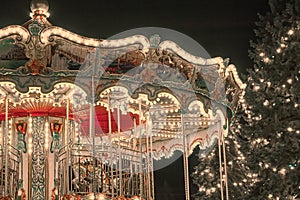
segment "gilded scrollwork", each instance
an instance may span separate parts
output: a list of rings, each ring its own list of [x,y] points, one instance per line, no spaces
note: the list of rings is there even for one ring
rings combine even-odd
[[[19,25],[13,25],[5,27],[1,29],[0,30],[0,40],[6,39],[7,38],[11,38],[15,39],[18,43],[25,44],[29,43],[31,37],[29,31],[25,28]]]

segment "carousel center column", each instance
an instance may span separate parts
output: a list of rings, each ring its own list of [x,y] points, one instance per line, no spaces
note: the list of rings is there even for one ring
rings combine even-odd
[[[29,154],[29,181],[29,193],[28,195],[30,199],[41,200],[47,200],[49,195],[46,195],[47,191],[47,183],[49,180],[47,170],[46,168],[47,164],[47,153],[45,149],[45,129],[46,117],[30,117],[29,122],[30,131]]]

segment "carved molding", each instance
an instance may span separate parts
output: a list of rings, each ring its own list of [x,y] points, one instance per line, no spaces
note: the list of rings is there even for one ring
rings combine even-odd
[[[0,30],[0,40],[11,37],[15,39],[17,43],[18,42],[24,44],[28,44],[31,38],[30,32],[25,28],[19,25],[12,25],[10,26],[5,27],[1,29]]]
[[[218,57],[207,59],[201,57],[195,56],[182,49],[179,45],[172,41],[167,40],[162,42],[161,42],[158,47],[159,48],[165,50],[170,50],[174,52],[181,57],[187,61],[197,65],[216,65],[216,64],[220,65],[223,63],[223,59],[220,57]]]

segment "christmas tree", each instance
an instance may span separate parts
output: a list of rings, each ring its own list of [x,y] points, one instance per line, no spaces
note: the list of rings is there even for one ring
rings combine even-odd
[[[248,70],[248,77],[245,81],[247,85],[244,98],[232,122],[231,131],[226,139],[226,148],[229,195],[230,199],[264,200],[269,199],[300,199],[300,111],[299,107],[300,87],[299,83],[300,69],[300,2],[296,0],[269,0],[270,12],[260,15],[255,30],[256,40],[251,42],[249,54],[254,63],[254,67]],[[194,195],[194,199],[221,199],[218,185],[219,181],[219,164],[217,145],[208,155],[199,153],[199,164],[192,175],[194,183],[199,187],[199,191]]]
[[[194,167],[194,172],[192,173],[193,183],[198,186],[199,191],[192,195],[193,199],[222,199],[221,196],[220,170],[219,153],[218,145],[216,144],[212,149],[200,150],[199,155],[199,164]],[[228,198],[238,200],[243,199],[248,190],[247,175],[247,166],[244,164],[246,159],[244,155],[241,150],[243,148],[241,144],[243,144],[243,138],[237,135],[234,135],[230,133],[225,140],[226,148],[227,171],[228,177],[227,181],[228,183]],[[223,181],[223,189],[224,191],[223,196],[226,200],[226,189]],[[221,159],[221,163],[225,160]]]
[[[299,82],[300,74],[300,4],[299,0],[269,0],[271,11],[263,15],[259,15],[259,20],[256,24],[255,34],[257,39],[251,42],[251,47],[249,54],[254,63],[254,68],[249,70],[249,76],[247,82],[247,86],[244,97],[246,101],[243,107],[246,112],[239,115],[239,129],[235,129],[235,134],[241,134],[249,146],[250,150],[246,156],[247,164],[250,168],[251,173],[247,174],[248,178],[248,182],[251,186],[248,194],[244,199],[253,199],[257,200],[262,199],[300,199],[300,147],[300,112],[299,108],[300,86]]]

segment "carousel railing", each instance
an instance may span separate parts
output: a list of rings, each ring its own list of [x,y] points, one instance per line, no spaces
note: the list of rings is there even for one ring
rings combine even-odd
[[[146,154],[141,152],[119,147],[118,145],[103,144],[94,146],[84,144],[75,144],[70,147],[64,146],[66,147],[61,148],[58,154],[58,174],[60,185],[58,193],[60,197],[67,199],[71,195],[75,199],[80,197],[82,199],[87,198],[91,195],[95,195],[95,199],[97,199],[99,195],[103,195],[103,199],[135,199],[139,196],[139,199],[151,199],[148,192],[151,187],[148,183],[153,182],[147,180],[147,171]]]
[[[21,154],[19,150],[14,147],[10,145],[7,145],[6,148],[9,148],[9,151],[5,151],[5,150],[1,145],[0,148],[0,170],[1,168],[0,175],[0,199],[17,199],[18,191],[19,171],[20,160]],[[5,152],[9,152],[6,156]]]

